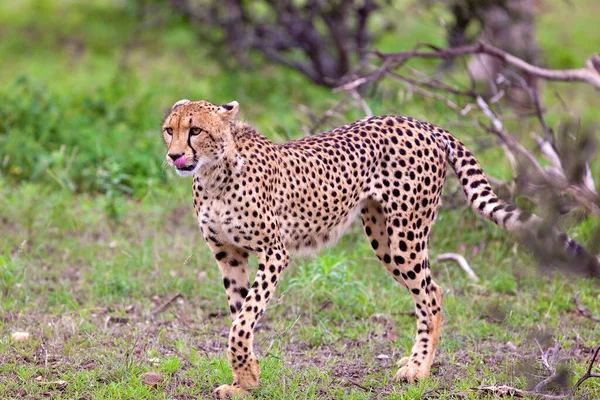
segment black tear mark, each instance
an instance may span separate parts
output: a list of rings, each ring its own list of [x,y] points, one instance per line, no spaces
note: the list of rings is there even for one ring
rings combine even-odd
[[[191,143],[192,134],[188,134],[188,139],[187,141],[188,145],[192,151],[194,160],[196,160],[196,157],[197,153],[195,149],[193,147]]]

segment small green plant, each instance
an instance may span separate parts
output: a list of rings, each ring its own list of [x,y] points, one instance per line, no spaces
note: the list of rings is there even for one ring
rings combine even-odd
[[[160,365],[163,371],[167,374],[172,374],[179,370],[181,366],[180,359],[176,356],[169,356],[171,357],[167,357],[163,358],[160,362]]]
[[[0,257],[0,291],[2,296],[6,298],[13,294],[15,289],[21,285],[24,279],[25,273],[25,269],[18,259],[18,257],[14,257],[7,254],[2,254]]]

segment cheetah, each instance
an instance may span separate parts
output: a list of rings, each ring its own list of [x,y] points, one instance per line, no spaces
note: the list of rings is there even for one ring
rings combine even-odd
[[[321,246],[334,243],[358,214],[372,248],[393,279],[408,290],[413,299],[416,313],[416,336],[410,355],[401,360],[395,379],[411,382],[425,377],[429,374],[439,340],[442,323],[442,290],[431,278],[428,250],[431,228],[437,213],[448,164],[455,170],[468,202],[476,213],[511,232],[519,233],[540,223],[540,218],[503,201],[495,195],[477,161],[461,142],[444,129],[409,117],[393,116],[368,117],[330,131],[281,144],[274,143],[247,124],[236,120],[239,104],[235,101],[219,106],[206,101],[181,100],[174,104],[163,123],[162,132],[167,149],[166,161],[182,176],[193,176],[193,203],[201,232],[221,271],[232,323],[227,344],[227,353],[233,374],[233,382],[216,388],[212,394],[219,399],[243,395],[258,385],[260,369],[253,349],[254,329],[274,294],[282,272],[287,268],[290,252],[313,252]],[[251,252],[258,258],[258,269],[253,284],[249,284],[248,257]],[[584,250],[564,234],[559,235],[565,247],[574,254],[582,254]]]

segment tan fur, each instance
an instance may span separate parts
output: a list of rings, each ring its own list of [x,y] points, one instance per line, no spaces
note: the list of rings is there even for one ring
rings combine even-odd
[[[234,120],[239,107],[235,101],[219,107],[206,101],[177,102],[163,124],[163,137],[168,148],[167,163],[184,154],[187,166],[177,169],[181,175],[193,175],[194,206],[201,231],[221,270],[233,321],[228,342],[228,356],[233,372],[233,384],[220,386],[214,393],[218,399],[242,394],[257,386],[260,369],[253,351],[254,327],[273,295],[282,272],[288,265],[289,251],[313,251],[336,240],[359,212],[366,235],[376,255],[397,282],[408,289],[414,300],[417,319],[417,331],[412,352],[403,362],[395,378],[412,382],[429,374],[442,326],[442,289],[431,280],[428,249],[431,226],[436,216],[448,163],[455,169],[469,203],[480,215],[512,231],[517,231],[538,218],[503,202],[493,192],[473,155],[447,131],[428,123],[405,117],[387,116],[367,118],[321,134],[282,144],[274,143],[247,125]],[[247,260],[250,252],[257,256],[259,266],[253,285],[249,286]]]

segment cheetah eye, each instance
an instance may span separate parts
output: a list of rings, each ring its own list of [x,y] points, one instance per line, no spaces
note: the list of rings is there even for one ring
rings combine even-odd
[[[173,129],[169,127],[168,127],[163,130],[170,136],[172,136],[173,132]]]
[[[203,130],[203,129],[196,127],[192,127],[190,130],[190,134],[193,135],[199,135]]]

